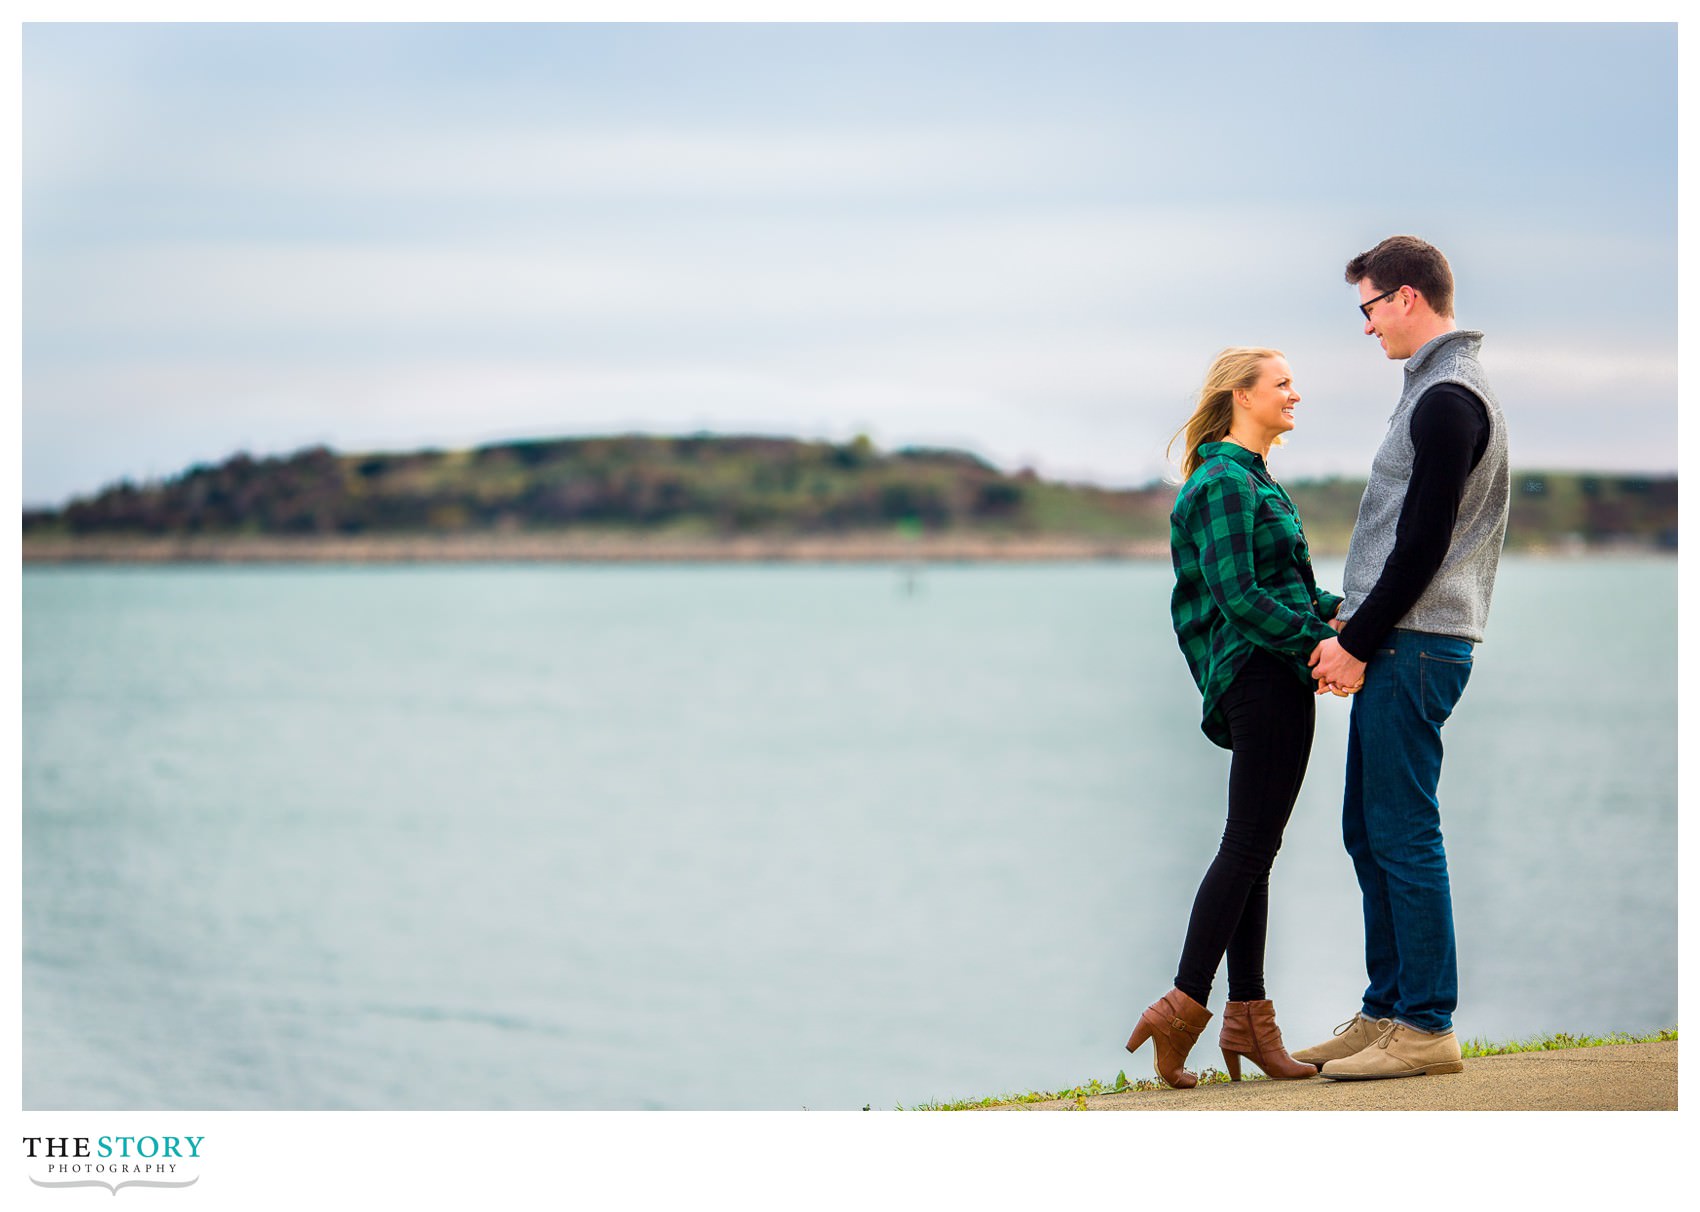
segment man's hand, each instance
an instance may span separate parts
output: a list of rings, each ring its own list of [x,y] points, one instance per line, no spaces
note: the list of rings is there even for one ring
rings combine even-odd
[[[1312,674],[1317,683],[1317,693],[1331,692],[1341,697],[1354,693],[1362,686],[1366,664],[1354,657],[1341,646],[1336,637],[1319,642],[1308,659]]]

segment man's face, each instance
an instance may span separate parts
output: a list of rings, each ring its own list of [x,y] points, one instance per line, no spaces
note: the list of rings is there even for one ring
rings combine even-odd
[[[1408,330],[1408,322],[1412,300],[1402,287],[1397,292],[1370,305],[1371,300],[1393,288],[1379,286],[1367,277],[1358,282],[1360,305],[1368,306],[1369,315],[1364,324],[1364,334],[1377,337],[1389,360],[1409,358],[1416,351],[1412,348]]]

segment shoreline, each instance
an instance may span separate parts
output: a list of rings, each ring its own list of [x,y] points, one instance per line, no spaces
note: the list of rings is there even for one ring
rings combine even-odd
[[[908,538],[879,533],[830,536],[687,536],[565,533],[521,534],[341,536],[169,536],[149,538],[89,536],[22,539],[23,565],[130,564],[407,564],[430,563],[893,563],[897,564],[1029,562],[1038,563],[1168,560],[1167,540],[1038,535],[1023,536],[943,535]],[[1677,557],[1675,551],[1637,545],[1565,546],[1508,549],[1507,555],[1557,559],[1648,556]],[[1318,559],[1343,559],[1344,551],[1316,550]]]
[[[885,535],[688,537],[565,533],[520,535],[486,534],[471,536],[176,536],[146,539],[93,537],[23,539],[23,564],[124,563],[522,563],[871,562],[888,563],[1037,561],[1044,562],[1169,558],[1164,541],[1078,538],[1063,536],[938,536],[909,539]]]

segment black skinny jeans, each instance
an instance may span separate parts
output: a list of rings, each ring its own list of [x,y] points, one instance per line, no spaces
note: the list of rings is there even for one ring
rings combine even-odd
[[[1231,1002],[1265,999],[1263,968],[1267,927],[1269,874],[1305,774],[1314,734],[1315,693],[1278,659],[1258,648],[1248,659],[1221,699],[1232,741],[1227,820],[1220,846],[1197,891],[1174,985],[1201,1005],[1206,1005],[1216,972],[1226,953]]]

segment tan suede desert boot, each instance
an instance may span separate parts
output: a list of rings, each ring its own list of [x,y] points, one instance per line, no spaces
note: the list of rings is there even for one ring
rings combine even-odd
[[[1334,1039],[1292,1054],[1294,1060],[1321,1066],[1327,1062],[1352,1056],[1374,1043],[1378,1035],[1393,1020],[1387,1019],[1370,1019],[1358,1013],[1334,1029]]]
[[[1424,1032],[1401,1023],[1389,1022],[1373,1044],[1350,1057],[1329,1061],[1322,1066],[1321,1076],[1338,1080],[1365,1080],[1462,1072],[1463,1066],[1460,1046],[1454,1032],[1434,1033]]]

